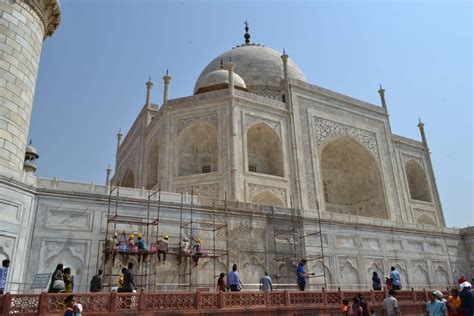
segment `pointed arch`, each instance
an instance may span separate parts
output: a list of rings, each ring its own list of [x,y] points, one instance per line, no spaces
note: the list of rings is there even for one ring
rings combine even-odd
[[[124,187],[134,188],[135,186],[135,178],[134,173],[132,169],[127,167],[124,173],[124,175],[121,182],[121,186]]]
[[[284,176],[283,167],[283,154],[281,141],[279,135],[269,126],[263,122],[252,125],[247,131],[247,147],[248,163],[247,170],[249,171],[283,177]]]
[[[160,156],[159,143],[156,139],[148,149],[147,160],[146,186],[146,189],[151,189],[158,184],[159,174],[159,168]]]
[[[422,288],[428,286],[429,284],[429,279],[428,274],[424,267],[419,264],[415,267],[414,272],[414,283],[418,288]]]
[[[178,165],[177,176],[183,176],[213,172],[218,171],[218,135],[217,130],[213,125],[202,122],[196,122],[185,128],[180,134],[178,138]]]
[[[257,204],[271,205],[281,207],[286,207],[286,203],[273,193],[270,191],[266,190],[257,194],[252,198],[251,202]]]
[[[416,218],[416,223],[422,224],[435,225],[436,225],[436,222],[431,217],[426,214],[422,214]]]
[[[426,174],[425,170],[421,167],[419,163],[414,160],[410,160],[405,164],[405,169],[409,190],[411,199],[423,201],[428,202],[432,202],[430,191]]]
[[[334,212],[362,216],[382,218],[388,218],[388,214],[379,164],[371,153],[362,145],[356,140],[348,136],[342,136],[331,141],[323,147],[320,158],[322,181],[325,190],[326,206],[327,209]]]

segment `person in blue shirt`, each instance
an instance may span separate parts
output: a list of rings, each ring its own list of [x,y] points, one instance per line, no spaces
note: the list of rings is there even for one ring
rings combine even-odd
[[[430,302],[427,303],[427,316],[443,316],[447,315],[447,309],[446,304],[438,299],[437,294],[436,292],[432,292],[431,294],[430,292]]]
[[[147,244],[145,240],[143,239],[142,234],[138,234],[137,239],[138,237],[138,240],[137,245],[139,250],[144,251],[148,250],[147,248]]]
[[[228,284],[230,288],[231,291],[240,291],[243,287],[243,285],[239,277],[237,270],[237,266],[235,263],[232,268],[232,271],[229,272],[228,277]]]
[[[470,315],[474,315],[474,294],[471,290],[472,284],[466,281],[461,284],[460,283],[461,292],[460,290],[459,295],[461,302],[461,307],[464,312],[464,316]]]
[[[392,288],[392,289],[397,290],[401,290],[400,272],[396,271],[395,267],[392,266],[391,269],[390,277]]]
[[[10,264],[10,260],[8,259],[6,259],[2,261],[2,266],[0,269],[0,294],[4,294],[8,270]]]
[[[298,264],[296,272],[297,276],[297,282],[298,288],[302,291],[304,291],[306,286],[306,278],[310,276],[315,275],[315,273],[309,273],[305,272],[304,267],[306,265],[307,261],[306,259],[301,259],[300,263]]]

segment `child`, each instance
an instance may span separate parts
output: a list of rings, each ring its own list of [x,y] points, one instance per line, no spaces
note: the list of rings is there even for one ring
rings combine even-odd
[[[343,300],[343,304],[341,308],[341,315],[344,316],[351,316],[352,314],[352,307],[349,303],[349,300],[345,298]]]
[[[82,312],[83,308],[82,304],[78,303],[76,303],[73,308],[74,312],[74,316],[82,316]]]

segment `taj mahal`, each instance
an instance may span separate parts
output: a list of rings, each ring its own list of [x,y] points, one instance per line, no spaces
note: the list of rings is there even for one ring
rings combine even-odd
[[[392,134],[383,86],[379,88],[380,104],[371,104],[312,84],[306,80],[305,73],[289,55],[255,42],[246,24],[240,44],[218,55],[205,66],[195,83],[192,95],[172,99],[168,97],[173,74],[166,72],[161,83],[146,81],[146,100],[129,131],[118,134],[115,166],[104,185],[42,178],[34,175],[39,154],[27,141],[38,68],[43,40],[54,41],[53,33],[60,23],[61,13],[57,0],[23,1],[1,0],[0,70],[0,259],[12,260],[7,287],[11,291],[28,292],[37,274],[50,273],[59,262],[70,267],[76,277],[77,291],[87,291],[90,278],[103,268],[112,288],[116,272],[129,261],[134,261],[143,275],[143,287],[156,289],[213,288],[216,273],[229,271],[233,263],[238,264],[242,280],[252,288],[266,270],[283,286],[294,283],[294,269],[299,258],[309,258],[308,269],[317,275],[309,281],[310,288],[369,288],[373,271],[383,277],[393,265],[400,272],[403,286],[418,288],[434,285],[446,287],[463,275],[470,279],[474,274],[474,231],[472,227],[457,229],[446,227],[423,122],[419,121],[420,141]],[[120,238],[139,233],[146,237],[151,249],[159,239],[169,235],[171,249],[165,264],[158,264],[152,251],[143,255],[113,253],[107,244],[116,232]],[[195,268],[187,259],[178,265],[179,244],[184,237],[202,240],[206,253]],[[153,91],[159,86],[163,88],[163,101],[158,104],[152,102]]]

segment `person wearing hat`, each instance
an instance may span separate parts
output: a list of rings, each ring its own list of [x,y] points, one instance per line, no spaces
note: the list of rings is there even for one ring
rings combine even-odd
[[[132,251],[135,245],[134,238],[135,237],[134,234],[130,234],[128,239],[127,246],[127,251]]]
[[[138,248],[139,250],[144,251],[148,250],[147,248],[147,244],[145,240],[142,238],[142,234],[138,234],[137,236],[138,242],[137,241]]]
[[[193,248],[194,253],[192,256],[195,268],[198,264],[198,261],[201,256],[203,255],[202,252],[202,243],[201,239],[197,238],[199,239],[195,239],[195,244]]]
[[[430,293],[430,302],[427,303],[427,316],[445,316],[447,311],[446,304],[441,301],[439,297],[440,297],[440,293],[442,299],[443,295],[440,291],[435,291]]]
[[[163,240],[159,240],[158,243],[158,253],[157,251],[158,261],[160,264],[161,260],[161,255],[163,255],[163,264],[165,264],[166,260],[166,255],[169,250],[169,238],[168,236],[164,236]]]
[[[464,316],[469,316],[474,315],[474,294],[471,290],[472,285],[468,281],[461,283],[460,286],[461,291],[459,292],[459,296],[461,300],[461,307],[464,312]]]

